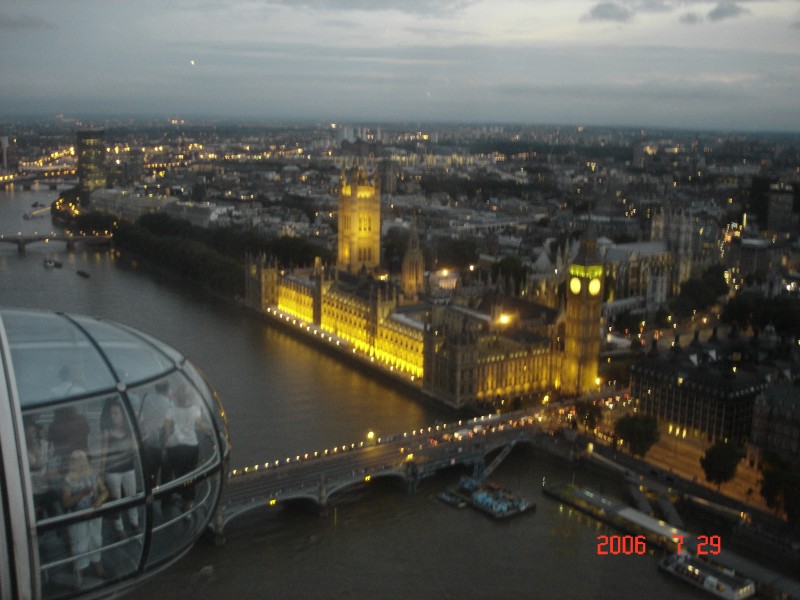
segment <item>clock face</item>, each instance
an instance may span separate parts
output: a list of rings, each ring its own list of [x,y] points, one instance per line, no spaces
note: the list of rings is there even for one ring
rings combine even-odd
[[[594,278],[589,282],[588,289],[589,293],[593,296],[597,295],[600,291],[601,287],[601,283],[599,279]]]
[[[579,294],[581,290],[581,280],[577,277],[572,277],[569,284],[570,289],[573,294]]]

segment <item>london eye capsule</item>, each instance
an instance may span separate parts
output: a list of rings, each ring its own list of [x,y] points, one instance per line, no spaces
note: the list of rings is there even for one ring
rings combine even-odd
[[[0,308],[0,512],[0,599],[100,597],[113,594],[172,564],[187,552],[207,527],[220,496],[230,448],[224,414],[217,396],[201,373],[179,352],[148,335],[109,321],[77,315]]]

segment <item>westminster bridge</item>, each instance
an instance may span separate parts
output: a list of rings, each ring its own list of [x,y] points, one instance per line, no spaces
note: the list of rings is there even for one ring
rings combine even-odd
[[[437,425],[385,438],[381,438],[255,465],[231,471],[222,492],[210,529],[218,540],[223,540],[225,526],[233,518],[255,509],[270,507],[289,500],[304,500],[318,505],[323,513],[332,497],[350,488],[368,483],[380,477],[393,477],[404,483],[409,492],[414,492],[419,482],[443,469],[459,465],[473,467],[475,476],[488,476],[517,443],[536,443],[537,438],[548,438],[532,411],[518,411],[499,415],[488,415],[454,423]],[[486,465],[486,456],[500,449],[491,464]]]
[[[67,250],[73,250],[78,243],[83,243],[87,245],[102,245],[110,242],[112,238],[112,234],[108,233],[96,234],[79,234],[57,233],[52,232],[47,234],[15,235],[8,235],[0,234],[0,243],[6,243],[16,245],[20,254],[24,254],[26,250],[27,245],[35,243],[65,242]]]

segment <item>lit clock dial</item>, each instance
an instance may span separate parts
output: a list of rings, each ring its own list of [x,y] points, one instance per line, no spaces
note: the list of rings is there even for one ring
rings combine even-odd
[[[581,290],[581,280],[577,277],[572,277],[569,284],[570,289],[573,294],[579,294]]]
[[[601,283],[598,278],[592,278],[588,285],[588,289],[589,293],[593,296],[597,295],[600,291],[601,287]]]

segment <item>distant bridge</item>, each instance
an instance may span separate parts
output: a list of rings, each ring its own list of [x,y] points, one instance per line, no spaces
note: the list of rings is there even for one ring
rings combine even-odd
[[[16,244],[20,254],[24,254],[28,244],[40,242],[46,243],[55,242],[65,242],[68,250],[74,250],[76,243],[83,243],[87,245],[99,245],[109,243],[112,239],[112,234],[81,234],[75,235],[63,233],[59,234],[51,232],[47,234],[21,235],[6,235],[0,234],[0,243]]]
[[[549,437],[539,426],[530,410],[500,415],[489,415],[462,422],[434,426],[370,443],[364,442],[285,459],[233,470],[227,479],[210,528],[219,541],[223,539],[225,526],[233,518],[252,510],[275,505],[280,502],[303,499],[316,503],[324,512],[331,497],[347,489],[381,477],[394,477],[404,482],[410,492],[414,492],[419,482],[445,468],[460,465],[472,466],[477,477],[491,472],[516,443],[534,443],[538,436]],[[495,463],[485,468],[487,454],[504,447]]]
[[[45,185],[52,190],[56,190],[59,185],[73,184],[77,184],[74,167],[66,167],[62,168],[55,168],[32,171],[25,169],[29,172],[21,173],[17,173],[0,177],[0,189],[4,189],[8,187],[21,185],[24,190],[31,189],[34,184]]]

